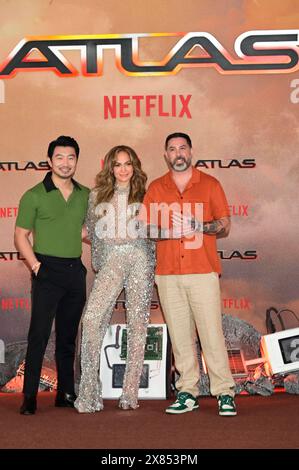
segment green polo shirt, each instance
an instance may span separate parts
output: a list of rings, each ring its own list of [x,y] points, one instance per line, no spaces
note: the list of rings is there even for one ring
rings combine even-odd
[[[32,231],[34,240],[33,249],[36,253],[52,256],[67,258],[81,257],[82,247],[81,232],[87,210],[89,192],[88,188],[72,180],[74,188],[72,193],[66,201],[57,187],[55,186],[51,177],[51,172],[48,172],[43,181],[27,191],[20,200],[16,226]]]

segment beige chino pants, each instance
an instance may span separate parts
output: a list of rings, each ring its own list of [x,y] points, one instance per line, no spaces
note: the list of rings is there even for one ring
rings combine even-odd
[[[198,382],[200,374],[196,346],[196,329],[200,339],[201,345],[209,376],[211,394],[215,396],[222,394],[234,395],[234,388],[235,384],[230,371],[227,352],[222,327],[219,277],[216,272],[204,274],[169,275],[156,275],[155,279],[158,289],[161,304],[171,339],[176,368],[180,375],[176,385],[178,391],[190,392],[194,397],[199,395]]]

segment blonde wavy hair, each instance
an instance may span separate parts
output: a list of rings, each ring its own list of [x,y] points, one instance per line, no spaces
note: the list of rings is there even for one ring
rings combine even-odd
[[[133,165],[133,174],[130,183],[130,189],[128,201],[128,204],[139,202],[142,202],[145,194],[145,185],[147,180],[147,176],[141,167],[141,163],[135,151],[131,147],[124,145],[119,145],[112,148],[105,156],[103,168],[96,176],[96,184],[95,188],[96,194],[96,205],[103,202],[109,202],[112,198],[114,193],[116,181],[113,170],[117,159],[117,155],[121,152],[127,153]]]

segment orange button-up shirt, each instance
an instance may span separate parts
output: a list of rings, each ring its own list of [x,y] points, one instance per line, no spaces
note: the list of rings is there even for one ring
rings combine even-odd
[[[173,180],[170,172],[152,182],[149,186],[143,202],[146,211],[148,223],[153,223],[153,220],[158,220],[159,225],[163,227],[163,223],[161,218],[161,214],[154,214],[156,205],[152,203],[165,203],[168,205],[175,203],[182,214],[185,214],[184,203],[189,203],[190,210],[191,215],[195,216],[198,214],[195,210],[195,203],[202,203],[203,211],[202,222],[216,220],[229,215],[229,209],[225,194],[219,181],[215,178],[194,168],[192,170],[192,176],[183,192],[181,194]],[[221,273],[220,261],[217,253],[216,240],[216,235],[207,235],[201,233],[197,234],[202,242],[198,248],[192,248],[187,238],[163,240],[157,242],[157,259],[156,274],[160,275],[181,274],[190,274],[216,272]],[[168,217],[170,221],[170,213]]]

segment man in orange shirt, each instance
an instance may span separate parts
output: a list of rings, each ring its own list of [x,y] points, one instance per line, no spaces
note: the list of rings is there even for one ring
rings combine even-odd
[[[169,230],[173,233],[167,240],[158,240],[157,245],[157,263],[155,280],[157,285],[161,304],[171,339],[176,368],[180,375],[176,385],[178,392],[176,401],[165,410],[169,414],[179,414],[199,408],[197,400],[198,393],[199,369],[196,347],[196,330],[199,336],[210,380],[211,394],[217,397],[220,416],[233,416],[237,414],[234,399],[234,382],[230,371],[222,328],[219,277],[221,269],[217,253],[216,238],[228,236],[230,228],[229,208],[223,189],[217,179],[192,167],[192,144],[189,135],[178,132],[170,135],[166,138],[164,155],[169,168],[169,172],[151,183],[146,194],[141,219],[147,218],[147,224],[151,226],[159,226],[162,232]]]

